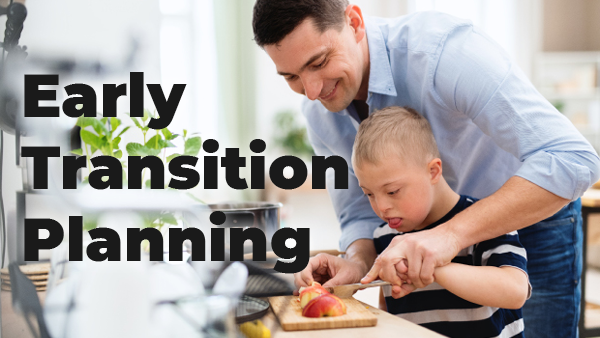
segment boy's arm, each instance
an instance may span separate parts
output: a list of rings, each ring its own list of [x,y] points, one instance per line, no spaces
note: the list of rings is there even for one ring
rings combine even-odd
[[[517,268],[510,266],[494,267],[496,266],[474,266],[456,263],[448,263],[450,264],[435,269],[434,276],[436,282],[452,293],[466,300],[479,305],[509,309],[518,309],[522,307],[528,297],[529,291],[529,285],[527,276],[525,272]]]

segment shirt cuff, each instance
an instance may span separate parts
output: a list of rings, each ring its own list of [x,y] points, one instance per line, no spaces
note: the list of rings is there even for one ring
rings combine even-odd
[[[567,161],[551,153],[544,151],[539,151],[526,159],[521,168],[517,171],[516,175],[525,179],[563,198],[571,200],[575,200],[583,195],[583,193],[595,182],[591,182],[591,173],[589,168],[583,165],[576,163]]]

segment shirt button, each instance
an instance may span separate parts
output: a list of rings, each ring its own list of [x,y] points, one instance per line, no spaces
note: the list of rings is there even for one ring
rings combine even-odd
[[[574,223],[576,221],[574,220],[576,219],[572,218],[570,219],[571,223]]]

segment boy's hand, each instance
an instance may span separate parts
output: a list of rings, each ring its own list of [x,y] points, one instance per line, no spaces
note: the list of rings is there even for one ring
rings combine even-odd
[[[409,294],[415,290],[418,289],[412,284],[403,284],[402,286],[394,285],[392,287],[392,296],[394,299],[398,299],[403,297]]]

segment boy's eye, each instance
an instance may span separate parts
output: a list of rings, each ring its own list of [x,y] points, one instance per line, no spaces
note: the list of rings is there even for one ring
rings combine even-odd
[[[396,194],[399,190],[400,189],[393,191],[392,192],[388,192],[388,195],[392,195]]]

